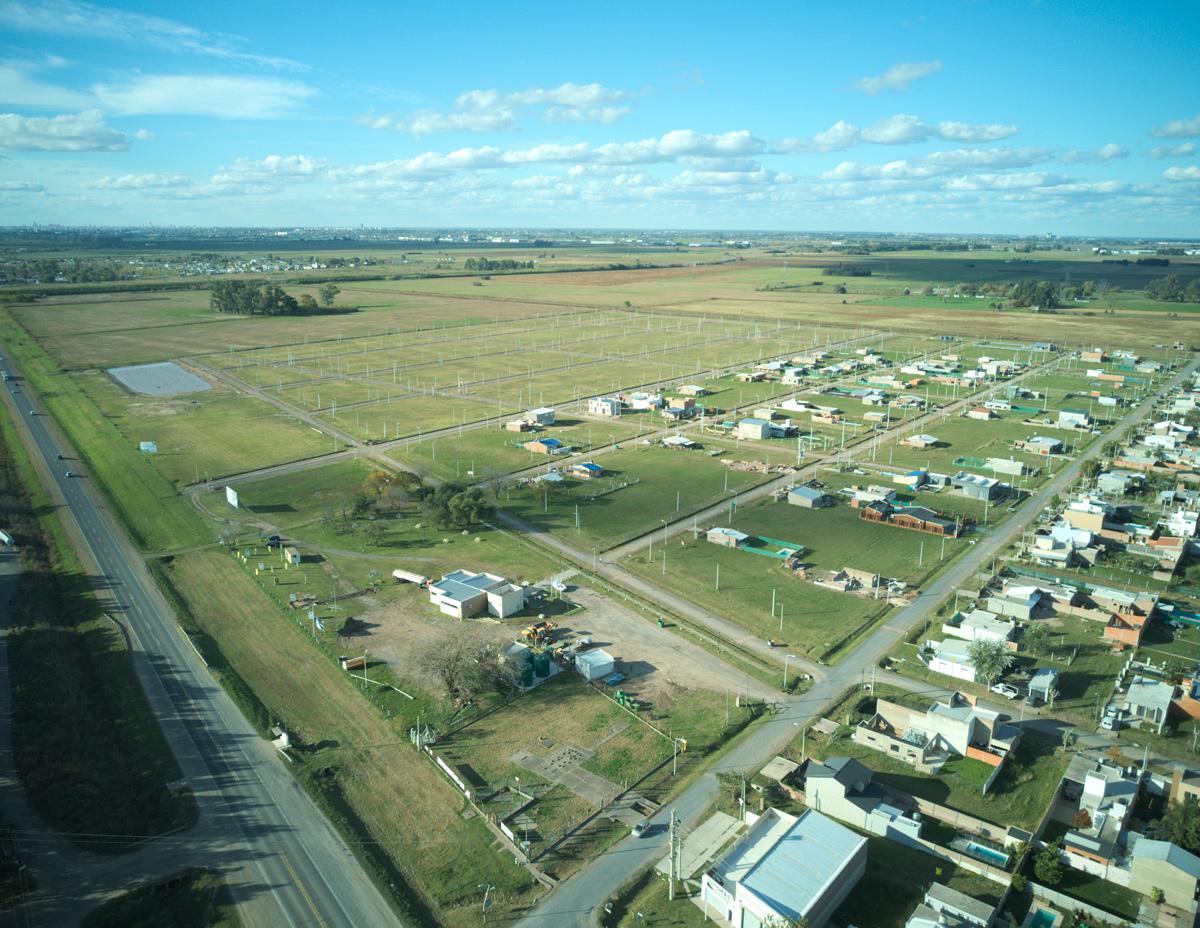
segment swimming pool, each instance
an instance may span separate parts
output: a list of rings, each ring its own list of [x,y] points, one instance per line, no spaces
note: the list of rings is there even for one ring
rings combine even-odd
[[[1029,928],[1053,928],[1056,922],[1056,916],[1054,912],[1039,908],[1034,914],[1032,918],[1027,924]]]
[[[968,854],[1002,868],[1006,867],[1010,858],[1007,853],[969,841],[965,845],[964,851]]]

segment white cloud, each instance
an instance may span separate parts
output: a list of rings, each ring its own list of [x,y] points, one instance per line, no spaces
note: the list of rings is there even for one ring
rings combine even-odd
[[[258,161],[244,158],[236,159],[232,165],[222,168],[213,176],[211,183],[216,186],[245,185],[275,185],[297,181],[313,180],[323,175],[327,166],[325,160],[302,155],[269,155]]]
[[[862,131],[861,139],[866,142],[891,145],[898,144],[907,144],[925,140],[931,131],[923,124],[919,118],[911,115],[898,114],[880,120]]]
[[[913,82],[941,70],[942,64],[939,60],[919,63],[899,63],[891,67],[881,75],[861,78],[852,82],[851,88],[872,95],[885,91],[902,92],[908,90]]]
[[[923,158],[924,162],[949,170],[960,168],[1009,168],[1026,167],[1052,160],[1053,154],[1049,149],[1025,147],[1027,148],[964,148],[932,152]]]
[[[269,118],[289,113],[317,92],[315,88],[300,82],[282,79],[230,76],[139,75],[124,84],[97,84],[92,88],[96,98],[107,109],[123,115],[168,114],[208,115],[229,118]]]
[[[130,147],[130,139],[125,134],[106,125],[103,114],[97,110],[88,110],[75,114],[67,114],[51,117],[26,117],[15,114],[0,114],[0,148],[23,150],[63,151],[124,151]]]
[[[85,108],[94,103],[88,95],[39,80],[34,74],[39,68],[33,63],[9,60],[0,63],[0,103],[19,106],[66,108]]]
[[[212,33],[166,18],[115,9],[72,0],[43,0],[37,3],[28,3],[17,0],[1,0],[0,5],[0,24],[13,30],[64,36],[81,36],[89,40],[103,39],[139,45],[147,44],[177,52],[185,52],[226,60],[247,62],[277,68],[301,68],[305,66],[283,58],[262,55],[242,50],[247,41],[240,37]]]
[[[1194,165],[1189,165],[1185,167],[1172,167],[1165,170],[1162,175],[1163,179],[1172,182],[1179,182],[1200,181],[1200,166]]]
[[[470,132],[474,133],[511,130],[516,128],[518,114],[521,109],[543,108],[543,118],[548,122],[593,122],[611,124],[631,112],[631,107],[622,104],[630,94],[597,83],[581,84],[567,82],[552,88],[533,87],[523,91],[511,92],[489,89],[471,90],[460,94],[449,112],[429,109],[419,110],[402,117],[368,114],[359,118],[359,123],[375,129],[392,129],[418,136],[447,132]]]
[[[825,152],[846,150],[860,143],[886,144],[891,145],[918,143],[934,138],[963,142],[983,142],[1000,140],[1017,134],[1017,126],[1000,124],[971,124],[954,121],[942,121],[935,125],[926,123],[916,116],[905,114],[896,114],[885,118],[864,129],[845,121],[840,120],[828,129],[808,139],[784,139],[772,145],[772,150],[779,153],[796,152]]]
[[[954,121],[943,121],[938,124],[937,135],[944,140],[966,142],[985,142],[1002,140],[1016,134],[1019,130],[1015,125],[1007,124],[987,124],[975,125]]]
[[[1171,120],[1152,129],[1151,134],[1156,137],[1171,138],[1179,138],[1200,137],[1200,113],[1192,118]]]
[[[1082,150],[1072,149],[1065,152],[1061,155],[1061,160],[1066,163],[1089,162],[1104,162],[1128,157],[1129,151],[1122,146],[1115,143],[1108,143],[1095,150]]]
[[[546,122],[556,123],[575,122],[589,122],[610,125],[632,112],[632,108],[628,106],[585,107],[577,106],[556,106],[549,107],[545,112],[544,118]]]
[[[42,184],[26,181],[5,181],[0,183],[0,194],[42,193],[45,192],[45,188]]]
[[[430,177],[470,171],[553,163],[577,165],[640,165],[681,161],[685,159],[717,159],[740,158],[761,153],[766,146],[745,129],[718,134],[706,134],[688,130],[674,130],[661,136],[631,142],[611,143],[594,146],[582,142],[569,144],[549,143],[522,149],[502,149],[491,146],[472,148],[467,147],[448,152],[426,152],[411,158],[336,169],[334,173],[340,178],[369,175],[394,178]]]
[[[1187,157],[1195,154],[1197,150],[1197,145],[1193,142],[1184,142],[1171,146],[1157,146],[1147,151],[1147,156],[1155,159],[1177,157]]]
[[[190,180],[184,175],[176,173],[149,173],[145,174],[128,174],[117,176],[105,176],[89,184],[91,188],[109,190],[132,190],[165,189],[184,187],[190,185]]]

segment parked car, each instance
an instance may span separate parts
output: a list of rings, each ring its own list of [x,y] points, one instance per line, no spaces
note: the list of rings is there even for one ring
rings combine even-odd
[[[1110,704],[1106,708],[1100,723],[1100,727],[1105,730],[1114,731],[1120,730],[1123,726],[1123,710],[1115,704]]]
[[[631,833],[634,838],[640,838],[645,835],[648,829],[647,823],[643,821],[644,822],[639,822],[634,825]]]
[[[990,687],[991,692],[1002,696],[1008,699],[1014,699],[1019,696],[1019,692],[1017,688],[1011,685],[1003,683],[997,683]]]

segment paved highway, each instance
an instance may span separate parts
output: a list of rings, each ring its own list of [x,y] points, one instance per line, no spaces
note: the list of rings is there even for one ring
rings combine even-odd
[[[354,858],[349,848],[300,789],[281,758],[253,729],[212,676],[180,630],[140,557],[84,473],[66,477],[80,465],[21,380],[4,383],[3,398],[15,411],[29,448],[53,495],[69,512],[68,524],[85,564],[101,578],[111,597],[108,607],[129,635],[136,671],[199,806],[199,823],[190,832],[153,839],[135,854],[102,857],[85,854],[44,834],[24,834],[23,853],[40,888],[19,910],[19,924],[55,926],[77,923],[84,913],[115,891],[129,889],[189,865],[214,866],[224,871],[247,925],[298,928],[305,926],[388,926],[401,924]],[[15,376],[19,371],[2,351],[0,359]]]
[[[672,808],[685,828],[693,825],[715,799],[717,771],[751,771],[778,752],[850,686],[858,683],[862,674],[891,652],[903,635],[933,609],[943,597],[975,573],[1037,517],[1056,493],[1061,493],[1077,475],[1084,463],[1100,455],[1102,444],[1097,441],[1036,494],[1026,501],[1008,522],[997,528],[940,576],[910,604],[860,644],[801,697],[787,701],[781,713],[737,739],[714,768],[701,777],[649,821],[656,826],[666,826]],[[522,928],[583,928],[628,877],[665,856],[665,827],[654,827],[647,832],[654,837],[628,838],[618,843],[571,878],[565,886],[553,892],[517,925]],[[1146,415],[1157,398],[1200,367],[1200,358],[1195,358],[1155,394],[1125,415],[1105,438],[1115,441]],[[1053,729],[1052,720],[1042,720],[1037,726]]]

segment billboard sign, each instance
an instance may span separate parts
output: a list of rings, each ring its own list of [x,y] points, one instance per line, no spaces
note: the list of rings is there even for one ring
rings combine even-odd
[[[227,503],[235,508],[239,508],[238,494],[232,487],[228,486],[225,488]]]
[[[143,453],[151,453],[149,454],[157,453],[157,444],[153,441],[142,441],[139,445],[139,451]]]

